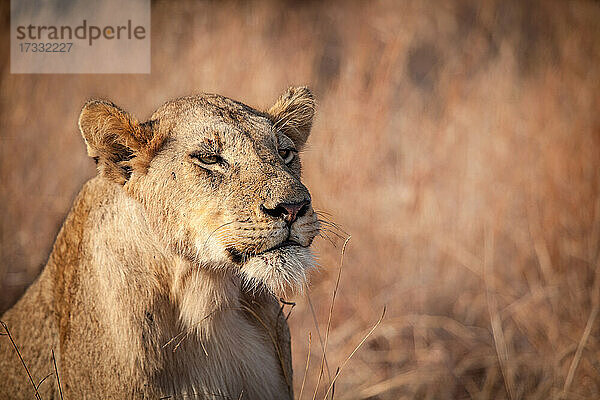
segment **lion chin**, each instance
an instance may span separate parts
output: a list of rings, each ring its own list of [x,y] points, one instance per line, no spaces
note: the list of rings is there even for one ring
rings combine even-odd
[[[254,291],[265,289],[279,297],[287,297],[302,292],[309,271],[314,268],[314,258],[312,252],[308,247],[304,247],[297,245],[291,245],[271,250],[254,256],[248,259],[241,267],[241,274],[244,287],[249,290]]]

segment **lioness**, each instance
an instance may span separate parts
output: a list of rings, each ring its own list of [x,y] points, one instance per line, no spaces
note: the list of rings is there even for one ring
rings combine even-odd
[[[35,385],[55,370],[51,352],[55,352],[59,381],[54,374],[42,382],[38,389],[42,399],[59,398],[61,389],[65,399],[132,398],[284,399],[293,397],[289,330],[276,296],[300,290],[313,261],[309,247],[320,229],[307,188],[301,183],[299,153],[309,136],[314,112],[314,99],[307,87],[290,88],[266,113],[222,96],[207,94],[176,99],[162,106],[143,124],[109,101],[91,100],[84,106],[78,122],[90,156],[96,161],[99,174],[84,185],[64,223],[43,272],[16,305],[2,316],[31,373],[30,380],[8,336],[0,336],[0,398],[33,398]]]

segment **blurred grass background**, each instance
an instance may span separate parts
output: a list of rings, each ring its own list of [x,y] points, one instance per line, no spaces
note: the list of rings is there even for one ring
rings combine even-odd
[[[345,367],[335,387],[335,399],[437,399],[600,398],[600,66],[600,3],[580,1],[382,1],[366,2],[154,2],[152,6],[152,75],[10,75],[8,1],[1,5],[0,112],[0,313],[12,305],[41,270],[59,227],[82,183],[96,173],[76,126],[81,105],[90,97],[109,98],[142,119],[169,98],[199,92],[216,92],[266,109],[288,85],[309,84],[320,102],[313,133],[303,157],[305,180],[319,209],[326,211],[353,236],[348,246],[328,345],[326,383],[387,306],[386,319]],[[301,384],[308,348],[308,332],[312,334],[311,359],[304,396],[311,399],[319,371],[321,348],[307,297],[299,297],[291,316],[296,394]],[[317,245],[322,271],[314,276],[310,296],[323,337],[343,240],[335,247],[323,239]]]

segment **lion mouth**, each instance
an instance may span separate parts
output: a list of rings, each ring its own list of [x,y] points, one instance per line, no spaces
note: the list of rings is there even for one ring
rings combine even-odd
[[[284,248],[297,246],[298,247],[303,247],[297,242],[290,240],[286,240],[264,251],[257,254],[258,255]]]
[[[253,257],[271,253],[280,250],[288,248],[297,247],[306,247],[295,241],[289,240],[285,240],[272,247],[260,252],[256,253],[248,253],[240,251],[232,247],[226,249],[230,257],[235,263],[240,264],[249,259]]]

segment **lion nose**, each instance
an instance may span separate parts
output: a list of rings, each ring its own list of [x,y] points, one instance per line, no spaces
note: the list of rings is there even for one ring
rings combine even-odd
[[[275,218],[283,218],[289,226],[298,219],[296,218],[302,217],[309,210],[310,200],[305,200],[298,203],[279,203],[276,207],[271,209],[261,205],[262,211],[271,216]]]

